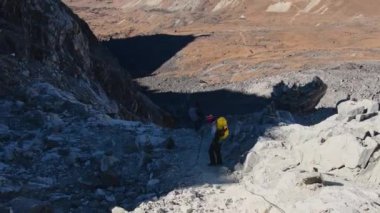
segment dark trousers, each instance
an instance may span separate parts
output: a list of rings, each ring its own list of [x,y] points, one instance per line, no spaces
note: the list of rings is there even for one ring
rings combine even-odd
[[[210,163],[212,165],[220,165],[222,164],[221,151],[221,143],[218,142],[214,140],[210,145],[209,149],[209,153]]]

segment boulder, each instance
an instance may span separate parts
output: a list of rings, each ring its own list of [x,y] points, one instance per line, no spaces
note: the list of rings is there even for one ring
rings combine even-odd
[[[366,110],[364,106],[357,106],[355,103],[357,102],[350,101],[346,101],[339,105],[338,106],[338,115],[337,120],[342,120],[345,118],[351,117],[354,118],[358,115],[365,113],[365,109]]]
[[[310,141],[304,144],[300,149],[303,153],[304,159],[302,163],[306,167],[310,168],[314,166],[319,167],[319,171],[326,172],[339,168],[344,167],[352,168],[352,169],[357,167],[364,168],[372,154],[378,145],[372,138],[368,138],[364,141],[359,141],[357,138],[350,134],[344,134],[342,135],[334,136],[327,139],[324,143],[320,144],[314,143]]]
[[[307,185],[319,183],[319,184],[323,184],[321,183],[323,182],[321,174],[318,173],[318,174],[311,175],[307,177],[303,178],[303,183]]]
[[[112,208],[111,212],[114,213],[125,213],[128,212],[123,209],[124,208],[119,207],[115,207],[113,208]]]
[[[378,115],[378,112],[373,112],[371,113],[356,115],[356,120],[360,122],[369,119]]]
[[[276,108],[281,109],[292,112],[308,112],[314,110],[316,105],[318,104],[321,99],[325,94],[327,90],[327,85],[316,75],[312,80],[306,83],[302,84],[295,83],[291,85],[290,84],[286,84],[282,81],[278,84],[274,86],[272,94],[272,98],[276,106]]]
[[[379,152],[377,158],[374,159],[374,162],[370,163],[366,169],[363,173],[363,177],[362,175],[361,179],[376,186],[378,186],[380,183],[380,155]]]
[[[337,106],[338,116],[337,115],[337,120],[342,120],[346,118],[350,120],[354,118],[359,121],[362,121],[377,115],[377,114],[379,110],[379,103],[375,101],[370,100],[354,101],[350,100],[342,103]]]
[[[367,113],[371,113],[378,112],[379,110],[379,103],[376,101],[366,99],[364,100],[363,100],[359,102],[358,103],[358,104],[363,106],[367,109]]]
[[[259,156],[254,152],[252,151],[248,153],[244,162],[243,171],[247,173],[251,171],[252,171],[252,170],[259,160]]]

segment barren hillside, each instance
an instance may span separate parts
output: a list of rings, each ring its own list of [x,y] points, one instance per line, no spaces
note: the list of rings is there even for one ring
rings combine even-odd
[[[219,83],[240,82],[251,78],[276,74],[281,72],[296,71],[336,62],[377,60],[380,55],[379,26],[379,4],[374,0],[357,1],[353,0],[300,0],[278,1],[256,0],[249,1],[239,0],[205,1],[125,0],[111,0],[107,1],[79,0],[75,1],[65,0],[64,2],[74,9],[81,17],[85,19],[98,37],[102,39],[112,38],[130,38],[138,35],[157,34],[206,36],[198,37],[178,52],[168,62],[164,63],[155,71],[156,79],[163,77],[194,77],[211,85]]]

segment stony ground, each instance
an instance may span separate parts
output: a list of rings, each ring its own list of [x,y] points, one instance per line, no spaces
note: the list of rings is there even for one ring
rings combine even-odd
[[[185,152],[192,139],[198,139],[197,135],[191,130],[174,130],[162,129],[152,124],[146,124],[114,119],[88,105],[76,100],[72,94],[62,91],[47,83],[38,83],[25,92],[31,97],[28,102],[12,99],[1,99],[0,104],[1,111],[0,118],[0,136],[1,140],[0,157],[1,182],[0,189],[1,208],[13,207],[14,212],[29,212],[36,208],[54,209],[58,211],[69,212],[98,211],[102,212],[116,204],[129,208],[143,200],[151,197],[153,192],[159,194],[176,186],[170,180],[181,178],[184,174],[180,165],[172,162],[179,162],[181,150]],[[155,180],[161,179],[159,190],[149,185],[151,179]]]
[[[379,167],[380,163],[378,149],[380,145],[379,112],[379,103],[368,100],[358,102],[350,101],[341,103],[338,108],[339,114],[332,116],[319,124],[307,127],[297,124],[286,124],[290,117],[281,117],[281,112],[276,112],[274,121],[283,120],[275,125],[266,123],[262,123],[262,119],[255,120],[256,116],[263,118],[268,114],[252,115],[250,120],[240,120],[243,127],[251,125],[251,131],[237,128],[238,135],[249,133],[259,136],[255,145],[247,154],[244,163],[235,167],[235,172],[229,173],[226,167],[214,168],[208,168],[204,166],[195,167],[191,170],[197,174],[188,178],[193,181],[206,180],[203,184],[178,188],[164,196],[142,204],[132,212],[376,212],[380,211]],[[125,212],[120,208],[114,208],[112,212]],[[230,143],[241,143],[238,137]]]
[[[127,59],[126,67],[132,71],[145,73],[136,80],[159,105],[166,107],[169,102],[181,117],[193,98],[189,93],[196,93],[206,111],[215,112],[219,105],[222,110],[218,114],[229,114],[231,136],[223,146],[224,167],[207,168],[207,152],[210,135],[207,125],[199,132],[189,129],[164,129],[148,123],[133,122],[115,119],[69,92],[60,89],[42,79],[19,88],[17,96],[7,96],[0,101],[0,210],[18,212],[103,212],[107,211],[122,212],[126,210],[137,212],[306,212],[380,212],[379,169],[379,125],[378,105],[380,90],[379,83],[378,12],[375,0],[357,1],[289,1],[290,5],[259,0],[252,4],[242,1],[173,1],[127,1],[121,0],[100,1],[82,0],[78,1],[64,0],[84,19],[100,39],[117,38],[126,43],[119,51],[143,49],[143,53],[137,57],[122,54],[120,60]],[[327,93],[312,114],[293,114],[265,109],[275,85],[283,80],[289,86],[307,81],[317,74],[328,86]],[[370,99],[364,102],[347,101],[339,105],[338,114],[331,117],[338,102],[348,95],[359,100]],[[139,41],[141,34],[146,46],[129,46],[128,39],[134,36]],[[156,90],[166,97],[156,96],[151,90]],[[229,113],[233,108],[245,113]],[[231,108],[224,105],[229,102],[234,102]],[[173,102],[179,97],[182,105]],[[155,59],[163,53],[164,57]]]
[[[301,212],[307,209],[311,212],[378,212],[380,207],[378,143],[379,139],[379,103],[368,100],[363,102],[347,101],[338,106],[339,113],[316,125],[308,126],[295,124],[303,120],[283,111],[264,110],[253,114],[228,116],[231,136],[223,145],[223,156],[226,162],[223,167],[208,167],[208,146],[211,138],[209,125],[204,126],[199,132],[189,129],[163,129],[153,125],[114,119],[77,100],[69,93],[60,90],[47,83],[38,83],[25,93],[34,93],[28,103],[17,100],[1,100],[1,139],[0,160],[1,179],[0,196],[3,210],[12,208],[14,212],[26,212],[40,210],[64,212],[103,212],[111,209],[115,212],[122,212],[126,209],[138,212]]]

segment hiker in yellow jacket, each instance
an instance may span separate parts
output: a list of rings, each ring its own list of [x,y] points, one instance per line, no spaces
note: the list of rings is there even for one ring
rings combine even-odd
[[[222,117],[220,117],[215,121],[213,123],[215,126],[215,131],[214,136],[209,148],[209,153],[210,161],[209,165],[211,166],[222,165],[221,148],[221,144],[222,140],[224,140],[228,137],[229,133],[227,122],[226,118]]]

